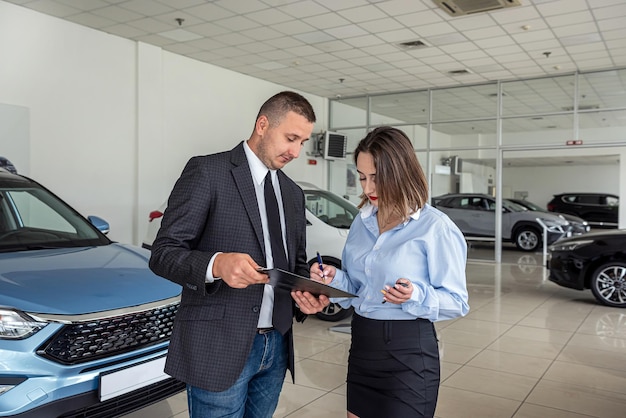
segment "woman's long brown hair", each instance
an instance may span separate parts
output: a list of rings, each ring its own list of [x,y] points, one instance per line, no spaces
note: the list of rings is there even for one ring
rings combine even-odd
[[[384,223],[396,218],[406,220],[410,214],[423,207],[428,198],[428,187],[426,177],[413,149],[411,142],[403,131],[389,126],[383,126],[375,128],[360,141],[354,152],[355,165],[360,153],[368,153],[372,155],[376,173],[375,179],[378,198],[379,219]],[[363,207],[369,199],[363,192],[358,208]]]

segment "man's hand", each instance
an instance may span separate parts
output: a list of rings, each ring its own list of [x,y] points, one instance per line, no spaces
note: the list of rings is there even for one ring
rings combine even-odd
[[[330,300],[327,296],[321,295],[317,297],[308,292],[296,291],[291,292],[292,297],[295,301],[299,307],[300,311],[306,314],[313,314],[317,313],[321,311],[330,304]]]
[[[269,275],[257,271],[260,267],[248,254],[242,253],[221,253],[216,256],[213,265],[212,277],[220,278],[232,288],[245,288],[250,285],[259,284],[264,284],[269,283]]]

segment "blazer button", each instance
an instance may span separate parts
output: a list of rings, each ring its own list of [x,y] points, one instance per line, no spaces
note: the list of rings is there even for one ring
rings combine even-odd
[[[256,313],[260,311],[260,307],[258,306],[254,306],[253,309],[252,309],[254,313]]]

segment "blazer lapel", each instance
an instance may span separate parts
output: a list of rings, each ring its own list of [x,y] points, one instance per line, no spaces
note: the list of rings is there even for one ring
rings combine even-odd
[[[232,170],[232,174],[237,188],[243,202],[249,218],[251,222],[260,247],[265,255],[265,248],[264,244],[261,219],[258,204],[250,170],[244,151],[242,142],[231,151],[231,161],[235,166]]]
[[[297,212],[296,214],[296,203],[295,205],[294,195],[286,184],[287,183],[284,178],[286,176],[282,171],[278,171],[278,177],[281,189],[281,194],[283,202],[283,207],[284,211],[286,232],[285,234],[288,254],[287,252],[289,264],[291,270],[295,269],[296,239],[296,233],[295,229]]]

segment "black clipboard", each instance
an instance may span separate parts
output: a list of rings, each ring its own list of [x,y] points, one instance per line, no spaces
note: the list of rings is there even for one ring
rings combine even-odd
[[[270,279],[270,284],[274,287],[290,291],[294,290],[301,291],[306,291],[316,296],[323,295],[334,298],[353,297],[358,297],[355,295],[350,293],[296,274],[277,268],[270,269],[266,268],[263,268],[258,271],[268,274]]]

